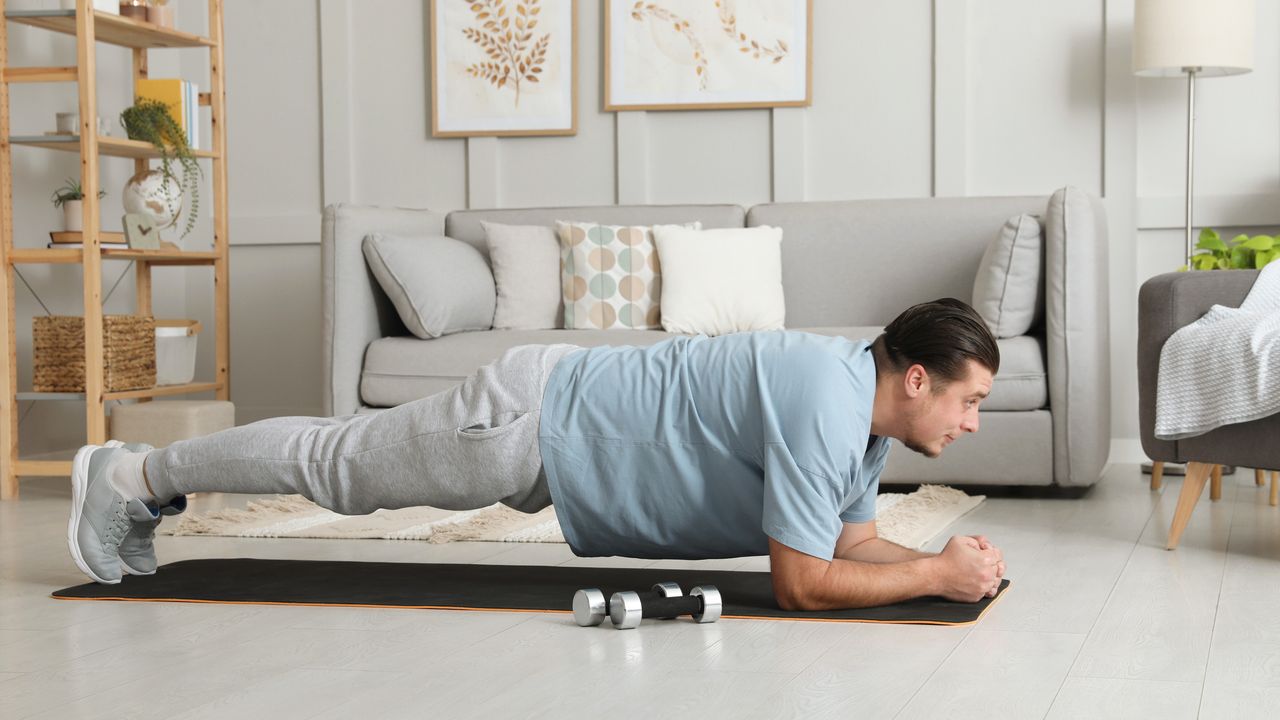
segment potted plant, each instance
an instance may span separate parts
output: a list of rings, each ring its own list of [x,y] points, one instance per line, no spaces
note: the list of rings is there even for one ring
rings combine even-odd
[[[199,206],[199,182],[202,172],[192,150],[187,143],[186,133],[172,116],[165,103],[150,99],[140,99],[132,106],[121,112],[120,120],[128,138],[152,143],[161,156],[161,166],[157,171],[162,177],[162,186],[172,182],[177,188],[176,198],[171,193],[163,193],[170,215],[175,218],[181,210],[181,198],[188,194],[192,199],[182,237],[186,236],[194,226]],[[175,173],[175,163],[181,167],[181,175]]]
[[[83,231],[82,212],[83,191],[79,179],[68,177],[62,186],[55,191],[52,198],[54,208],[63,208],[64,218],[64,231]],[[106,195],[105,190],[100,190],[97,197],[101,198]]]
[[[1280,236],[1257,235],[1253,237],[1242,233],[1228,241],[1222,240],[1218,233],[1212,229],[1206,228],[1201,231],[1196,248],[1203,251],[1191,256],[1191,268],[1196,270],[1235,269],[1261,269],[1269,263],[1280,258]]]

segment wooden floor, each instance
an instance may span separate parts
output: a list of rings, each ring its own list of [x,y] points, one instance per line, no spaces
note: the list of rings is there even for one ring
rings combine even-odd
[[[1177,552],[1163,549],[1182,479],[1169,477],[1162,492],[1152,493],[1136,465],[1113,467],[1104,480],[1082,499],[991,498],[952,529],[956,533],[986,533],[1004,549],[1013,587],[978,626],[964,628],[731,620],[709,625],[650,621],[636,631],[576,627],[567,615],[439,611],[55,601],[49,591],[84,581],[65,550],[67,491],[66,480],[25,480],[21,502],[0,504],[0,718],[411,718],[602,717],[865,718],[1277,718],[1280,708],[1280,514],[1247,470],[1225,478],[1221,501],[1202,499]],[[398,561],[600,565],[609,561],[574,559],[563,546],[315,540],[248,540],[159,537],[160,562],[199,557],[329,558]],[[764,558],[708,562],[708,566],[765,569]],[[195,510],[244,501],[244,497],[199,497]]]

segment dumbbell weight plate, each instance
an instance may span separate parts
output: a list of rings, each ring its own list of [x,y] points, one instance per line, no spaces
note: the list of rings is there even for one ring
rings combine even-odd
[[[722,599],[720,593],[716,587],[711,585],[695,586],[690,592],[690,597],[703,597],[703,610],[699,613],[695,613],[692,617],[698,623],[714,623],[721,617],[722,609]]]
[[[580,626],[584,627],[600,625],[608,613],[608,606],[606,598],[601,590],[597,588],[579,589],[575,594],[573,600],[573,612],[576,623]]]

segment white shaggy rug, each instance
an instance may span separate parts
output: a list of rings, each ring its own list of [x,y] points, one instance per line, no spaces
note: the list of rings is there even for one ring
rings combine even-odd
[[[552,506],[534,514],[525,514],[498,504],[482,509],[461,512],[425,507],[382,510],[363,516],[345,516],[322,508],[297,494],[252,500],[244,510],[232,509],[180,515],[157,528],[159,534],[181,536],[201,535],[258,538],[301,538],[418,540],[436,543],[463,541],[528,542],[565,542]],[[877,528],[879,536],[909,548],[920,549],[947,527],[980,504],[986,496],[970,496],[961,491],[941,485],[925,485],[910,494],[881,493],[877,499]]]

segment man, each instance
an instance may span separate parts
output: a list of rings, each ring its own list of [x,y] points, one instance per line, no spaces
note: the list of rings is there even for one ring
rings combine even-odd
[[[787,331],[673,338],[649,347],[522,346],[514,348],[454,389],[371,415],[325,418],[290,417],[267,420],[154,450],[144,446],[84,446],[74,461],[69,547],[79,567],[97,582],[118,583],[123,573],[146,574],[156,570],[151,535],[162,514],[181,512],[188,492],[298,493],[344,515],[419,505],[461,510],[501,503],[528,513],[554,503],[566,540],[576,554],[660,558],[707,558],[770,554],[774,593],[781,608],[799,610],[874,606],[931,594],[969,603],[994,594],[1005,571],[1000,551],[982,537],[953,537],[939,555],[912,551],[876,537],[875,500],[891,437],[932,458],[963,433],[978,431],[978,406],[988,394],[1000,360],[995,340],[978,314],[959,300],[944,299],[906,309],[873,343]]]

